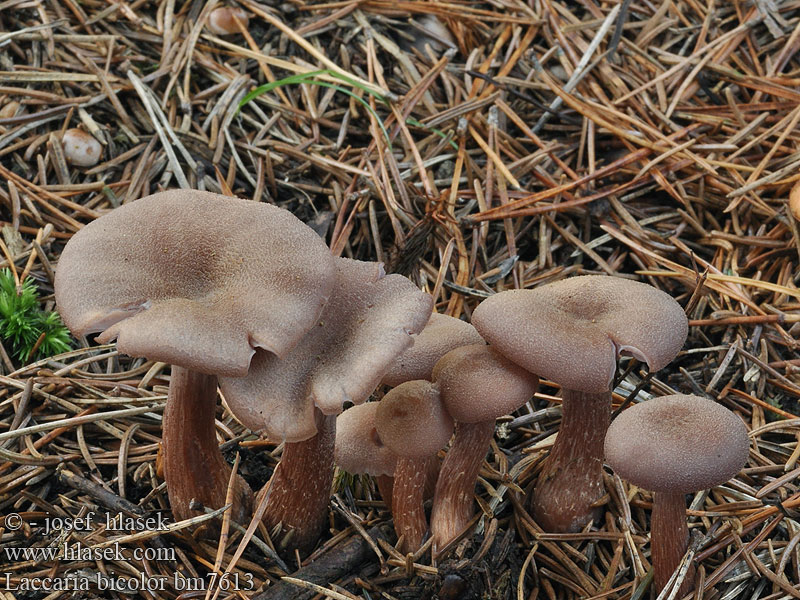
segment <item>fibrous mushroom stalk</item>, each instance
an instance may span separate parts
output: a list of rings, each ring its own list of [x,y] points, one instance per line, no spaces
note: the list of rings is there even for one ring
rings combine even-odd
[[[380,475],[375,477],[375,483],[377,487],[379,495],[386,505],[387,509],[392,510],[392,501],[394,485],[394,477],[390,475]]]
[[[651,542],[651,560],[654,570],[654,583],[658,594],[664,589],[673,573],[680,563],[688,547],[688,530],[686,518],[686,502],[684,493],[666,492],[658,492],[654,494],[651,522],[651,539],[659,543]],[[683,597],[692,590],[694,579],[694,568],[691,564],[676,598]]]
[[[268,494],[267,507],[262,519],[269,531],[281,523],[282,537],[280,545],[298,549],[302,552],[309,550],[317,541],[328,517],[327,509],[333,477],[336,416],[324,416],[318,411],[318,433],[310,439],[300,442],[286,443],[278,466],[268,484],[259,494],[259,503],[264,493]]]
[[[534,493],[528,500],[528,507],[537,522],[547,532],[578,532],[597,515],[598,509],[592,507],[604,494],[604,488],[602,471],[604,438],[610,422],[611,392],[589,393],[562,388],[562,424],[554,445],[539,476]]]
[[[163,417],[164,471],[173,516],[177,521],[199,515],[189,507],[193,498],[207,507],[215,509],[224,506],[231,470],[220,452],[215,433],[215,412],[217,392],[217,380],[215,376],[205,374],[173,365],[168,397]],[[252,511],[252,491],[246,482],[238,474],[234,481],[233,503],[231,516],[235,522],[245,523]]]
[[[428,529],[428,524],[424,509],[425,489],[432,463],[435,465],[439,462],[436,456],[425,458],[399,458],[395,471],[395,476],[391,503],[395,526],[398,537],[403,536],[404,540],[401,550],[405,552],[416,552],[422,544],[425,535]]]
[[[475,482],[492,438],[495,424],[494,419],[471,424],[456,422],[454,438],[442,466],[437,483],[431,519],[431,531],[433,538],[433,551],[434,555],[462,532],[468,525],[474,514],[473,503]]]

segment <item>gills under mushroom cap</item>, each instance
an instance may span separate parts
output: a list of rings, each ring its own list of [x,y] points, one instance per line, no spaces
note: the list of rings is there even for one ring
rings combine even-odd
[[[419,290],[406,278],[400,275],[385,275],[380,264],[340,258],[336,261],[338,271],[337,282],[329,301],[317,323],[290,354],[281,358],[267,352],[257,351],[247,376],[240,378],[220,378],[220,386],[232,411],[246,426],[255,431],[265,430],[271,438],[297,442],[310,439],[317,431],[314,415],[315,406],[328,415],[340,414],[346,401],[360,404],[366,400],[396,357],[413,343],[413,336],[420,332],[429,318],[433,304],[432,298]]]
[[[746,463],[749,450],[749,441],[745,425],[737,415],[714,401],[692,395],[672,395],[642,402],[626,410],[611,424],[606,435],[605,452],[607,461],[621,477],[647,490],[658,492],[692,493],[724,483],[736,475]]]
[[[608,276],[578,276],[528,290],[511,290],[499,293],[482,302],[473,313],[472,323],[483,337],[507,357],[528,370],[574,390],[592,392],[608,389],[615,373],[617,357],[626,353],[647,363],[651,371],[659,370],[668,364],[682,347],[688,332],[688,321],[680,305],[667,294],[647,284]]]
[[[283,356],[294,346],[322,311],[335,281],[334,257],[318,235],[287,211],[271,205],[194,190],[174,190],[155,194],[119,207],[84,227],[67,244],[58,264],[55,283],[57,306],[66,325],[78,335],[98,332],[101,343],[117,339],[120,352],[191,368],[204,373],[240,376],[247,373],[255,347]]]

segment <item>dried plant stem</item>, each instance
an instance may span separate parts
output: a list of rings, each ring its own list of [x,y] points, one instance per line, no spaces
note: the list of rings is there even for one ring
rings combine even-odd
[[[593,506],[604,494],[602,469],[604,436],[610,422],[611,392],[588,393],[562,388],[562,424],[555,443],[540,474],[534,493],[528,500],[528,506],[537,522],[547,532],[577,532],[596,516],[597,510]]]
[[[285,444],[281,460],[270,481],[260,494],[269,493],[268,504],[262,520],[269,530],[280,524],[284,537],[280,545],[307,551],[316,543],[326,520],[333,474],[333,460],[335,436],[335,416],[324,416],[318,413],[318,433],[308,440]]]
[[[164,410],[163,423],[164,470],[171,507],[176,520],[184,520],[198,515],[188,507],[193,498],[206,506],[215,509],[225,505],[226,495],[231,469],[221,455],[215,433],[215,412],[217,392],[216,377],[203,374],[173,365],[167,405]],[[252,492],[244,480],[237,476],[234,483],[232,518],[241,523],[246,521],[252,509]]]
[[[473,504],[474,486],[494,432],[494,420],[470,424],[457,422],[452,444],[442,465],[435,492],[431,518],[431,531],[433,538],[433,552],[435,556],[438,549],[443,548],[467,526],[474,513]]]

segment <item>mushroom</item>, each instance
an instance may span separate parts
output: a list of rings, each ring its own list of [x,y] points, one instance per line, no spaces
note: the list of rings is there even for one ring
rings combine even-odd
[[[286,535],[281,543],[305,550],[315,543],[326,520],[332,478],[335,435],[335,415],[341,413],[345,402],[364,403],[397,356],[413,343],[413,336],[422,330],[431,313],[433,302],[431,297],[417,289],[408,279],[400,275],[385,275],[382,265],[340,258],[336,260],[337,276],[333,293],[317,323],[290,354],[282,357],[260,351],[256,353],[246,378],[221,377],[219,383],[231,410],[249,429],[265,432],[271,438],[286,441],[280,463],[262,494],[269,494],[263,519],[269,530],[280,523]]]
[[[421,333],[415,340],[414,345],[400,355],[394,362],[389,370],[383,377],[382,383],[395,387],[406,381],[421,380],[431,380],[433,368],[440,358],[451,350],[461,346],[481,343],[485,343],[483,339],[471,324],[451,316],[437,313],[433,313]]]
[[[437,483],[431,517],[434,556],[466,528],[473,514],[473,492],[479,471],[494,433],[496,418],[517,409],[530,399],[537,389],[538,377],[509,360],[492,347],[483,344],[458,347],[446,354],[436,365],[433,372],[433,380],[438,386],[443,404],[455,422],[455,434],[442,466]]]
[[[456,48],[456,40],[443,21],[435,15],[429,14],[423,14],[416,19],[409,22],[410,28],[408,32],[412,39],[408,41],[403,40],[401,45],[407,52],[413,47],[426,57],[426,46],[429,46],[435,55],[441,54],[449,48]]]
[[[383,443],[376,429],[375,418],[379,403],[375,402],[369,402],[349,408],[337,417],[334,456],[334,462],[342,469],[352,474],[365,474],[374,476],[381,496],[391,511],[391,504],[394,472],[397,464],[397,456]]]
[[[651,372],[663,368],[677,355],[688,334],[688,321],[679,304],[666,293],[643,283],[607,276],[579,276],[542,286],[532,290],[512,290],[499,293],[482,302],[474,311],[472,323],[485,339],[503,355],[526,369],[561,385],[563,413],[561,427],[554,445],[542,468],[533,496],[528,498],[527,504],[538,524],[548,532],[576,532],[595,518],[595,505],[604,494],[602,471],[603,442],[610,418],[611,388],[618,356],[627,354],[647,363]]]
[[[92,167],[98,163],[102,154],[102,145],[92,135],[78,128],[73,128],[65,131],[62,137],[62,144],[65,158],[70,164],[82,167]]]
[[[650,400],[633,406],[620,414],[609,427],[605,441],[605,458],[618,475],[636,485],[654,492],[651,522],[651,556],[657,593],[663,589],[678,566],[688,547],[685,494],[699,491],[724,483],[736,475],[746,463],[749,450],[749,440],[745,425],[737,415],[715,402],[696,396],[678,394]],[[692,590],[694,577],[691,569],[676,597],[682,597]]]
[[[440,448],[446,445],[452,435],[454,424],[452,418],[445,409],[440,399],[438,386],[428,381],[418,380],[403,383],[388,392],[378,404],[375,420],[376,429],[381,440],[398,458],[394,474],[394,483],[392,499],[392,511],[397,536],[403,538],[402,551],[414,552],[421,546],[428,527],[423,505],[425,486],[431,462]]]
[[[797,181],[791,189],[789,197],[789,201],[788,205],[791,213],[796,220],[800,222],[800,181]]]
[[[219,7],[212,10],[208,16],[207,25],[208,29],[213,33],[220,36],[230,35],[240,33],[240,29],[237,22],[241,23],[242,27],[247,28],[249,21],[249,16],[247,12],[238,7]]]
[[[288,211],[266,204],[190,190],[175,190],[155,194],[117,208],[84,227],[66,245],[59,261],[55,281],[55,298],[65,324],[78,336],[101,331],[97,338],[102,344],[116,340],[120,352],[173,364],[168,399],[163,418],[164,470],[170,502],[176,520],[193,516],[188,506],[193,497],[213,509],[224,505],[230,470],[220,454],[214,430],[217,375],[240,376],[247,374],[255,348],[284,357],[301,339],[305,331],[315,324],[335,281],[335,262],[323,240]],[[237,476],[233,518],[241,522],[248,514],[252,493],[245,482]]]

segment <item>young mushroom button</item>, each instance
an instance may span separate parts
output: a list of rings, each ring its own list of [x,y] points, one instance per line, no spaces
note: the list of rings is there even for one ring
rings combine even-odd
[[[376,429],[375,418],[379,403],[375,402],[369,402],[349,408],[336,418],[336,429],[334,459],[335,464],[348,473],[370,475],[376,478],[379,491],[387,507],[391,509],[393,478],[398,458],[383,442]]]
[[[435,493],[431,519],[434,556],[466,528],[473,514],[473,495],[478,473],[493,435],[496,418],[514,411],[530,399],[537,389],[538,377],[507,359],[491,346],[477,344],[457,348],[446,354],[436,365],[433,372],[434,382],[438,384],[443,404],[456,423],[454,439],[442,466]]]
[[[62,137],[62,145],[65,158],[70,164],[81,167],[92,167],[98,163],[102,155],[102,145],[89,133],[77,128],[73,128],[65,131]]]
[[[605,441],[606,460],[619,476],[642,488],[655,492],[651,522],[651,557],[655,573],[655,584],[658,592],[662,591],[687,549],[688,541],[684,494],[696,492],[724,483],[736,475],[746,463],[749,451],[749,441],[745,425],[737,415],[711,400],[689,395],[672,395],[643,402],[624,411],[609,427]],[[693,587],[693,573],[691,568],[676,597],[685,596]]]
[[[646,363],[652,372],[663,368],[676,356],[688,334],[688,322],[680,305],[666,293],[643,283],[607,276],[580,276],[556,282],[531,290],[512,290],[499,293],[482,302],[474,312],[472,322],[481,335],[502,354],[527,370],[559,383],[562,389],[562,424],[554,446],[541,471],[535,490],[527,501],[537,522],[548,532],[577,532],[595,517],[593,506],[604,494],[602,473],[603,441],[610,419],[611,386],[618,356],[628,354]]]
[[[392,511],[397,535],[404,538],[402,550],[406,552],[415,552],[421,545],[428,528],[423,506],[425,485],[429,469],[429,462],[450,439],[454,428],[453,420],[441,402],[438,386],[426,380],[417,380],[403,383],[388,392],[378,404],[375,421],[378,434],[385,445],[398,457],[392,499]]]
[[[216,375],[245,376],[256,347],[283,357],[316,321],[336,281],[334,260],[321,238],[289,212],[270,205],[198,191],[176,190],[155,194],[119,207],[84,227],[67,244],[58,263],[55,280],[56,301],[63,320],[76,336],[99,332],[98,341],[105,343],[116,340],[120,352],[173,364],[168,400],[163,419],[165,474],[171,506],[177,520],[194,516],[189,506],[192,497],[213,509],[224,505],[230,470],[219,452],[215,434]],[[233,518],[242,522],[249,514],[251,491],[243,480],[236,479]]]
[[[432,298],[415,287],[411,281],[400,275],[385,275],[381,264],[338,258],[336,284],[329,301],[316,324],[291,353],[282,357],[259,351],[253,359],[250,371],[246,377],[220,379],[220,385],[231,410],[245,425],[255,431],[265,431],[271,438],[286,441],[280,464],[263,494],[270,494],[263,518],[269,530],[281,523],[286,536],[279,536],[281,544],[305,550],[315,543],[326,521],[333,470],[335,416],[343,411],[345,401],[360,404],[366,401],[396,357],[413,343],[413,336],[420,332],[429,318],[433,305]]]

